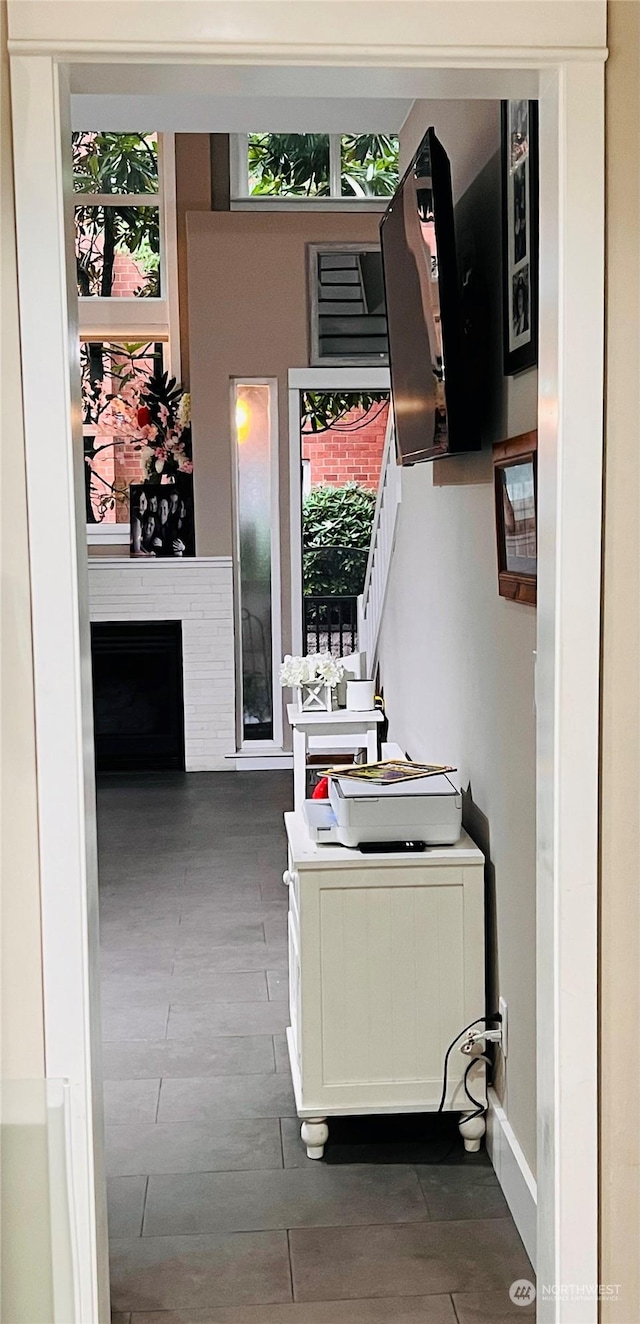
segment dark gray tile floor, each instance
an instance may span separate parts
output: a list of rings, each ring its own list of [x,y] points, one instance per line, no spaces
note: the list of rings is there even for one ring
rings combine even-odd
[[[443,1163],[429,1163],[414,1144],[380,1143],[369,1123],[350,1122],[341,1142],[338,1125],[324,1163],[311,1163],[301,1147],[286,1053],[286,892],[281,880],[286,855],[282,813],[291,804],[291,778],[281,773],[227,773],[105,780],[98,789],[105,1098],[113,1311],[116,1324],[484,1324],[489,1321],[521,1321],[535,1312],[511,1305],[507,1291],[513,1280],[533,1274],[486,1155],[470,1160],[456,1146]]]

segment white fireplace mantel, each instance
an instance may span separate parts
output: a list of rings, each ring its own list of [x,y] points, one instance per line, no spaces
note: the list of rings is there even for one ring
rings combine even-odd
[[[204,557],[161,559],[93,555],[88,557],[90,621],[180,620],[182,624],[186,771],[228,770],[235,765],[229,756],[236,753],[233,579],[231,557]]]

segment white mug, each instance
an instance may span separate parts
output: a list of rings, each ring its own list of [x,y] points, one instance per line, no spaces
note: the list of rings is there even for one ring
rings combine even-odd
[[[375,686],[373,680],[357,679],[347,681],[346,692],[347,710],[358,712],[370,711],[374,708]]]

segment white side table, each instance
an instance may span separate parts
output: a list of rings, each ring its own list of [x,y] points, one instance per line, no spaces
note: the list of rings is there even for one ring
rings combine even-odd
[[[300,711],[296,704],[289,704],[286,711],[293,730],[294,777],[294,806],[296,810],[302,809],[306,796],[306,763],[309,737],[353,737],[362,736],[366,744],[368,762],[377,760],[377,726],[383,719],[383,713],[377,709],[358,713],[347,709],[338,709],[330,712],[310,711]]]
[[[443,1084],[444,1060],[448,1046],[455,1041],[449,1057],[444,1109],[461,1113],[459,1126],[467,1151],[478,1151],[485,1130],[486,1086],[485,1061],[464,1055],[460,1031],[485,1013],[484,856],[463,831],[459,843],[412,853],[362,852],[340,846],[312,842],[302,813],[287,813],[288,866],[283,879],[288,884],[289,997],[290,1019],[287,1038],[297,1110],[309,1158],[321,1159],[328,1134],[328,1120],[335,1116],[438,1111]],[[467,1071],[469,1093],[479,1107],[474,1109],[464,1084]]]

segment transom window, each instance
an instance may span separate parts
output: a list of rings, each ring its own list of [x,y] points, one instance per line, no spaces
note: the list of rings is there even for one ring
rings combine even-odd
[[[390,197],[397,187],[399,143],[397,135],[381,134],[278,134],[262,132],[236,136],[232,194],[235,200],[281,200],[316,202],[321,200],[370,202]]]

